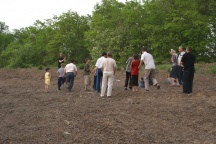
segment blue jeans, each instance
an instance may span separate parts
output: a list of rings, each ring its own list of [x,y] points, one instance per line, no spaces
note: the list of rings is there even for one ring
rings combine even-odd
[[[99,93],[100,91],[100,87],[101,79],[103,75],[103,74],[100,68],[98,68],[96,73],[97,77],[96,82],[96,89]]]
[[[66,72],[67,79],[67,83],[68,89],[70,92],[73,86],[74,80],[74,73],[73,72],[69,72],[67,74]]]
[[[60,90],[60,88],[63,83],[64,79],[63,77],[59,77],[58,80],[58,90]]]

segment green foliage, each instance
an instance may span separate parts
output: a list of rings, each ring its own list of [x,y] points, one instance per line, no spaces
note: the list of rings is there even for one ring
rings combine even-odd
[[[212,74],[216,74],[216,66],[211,66],[210,65],[209,70]]]
[[[157,65],[157,69],[162,70],[166,70],[164,71],[170,72],[171,68],[171,65],[169,64],[160,64],[162,65]]]
[[[77,64],[77,67],[82,70],[85,68],[85,63],[79,63],[81,64]]]
[[[189,45],[193,47],[193,52],[196,56],[198,62],[215,62],[216,58],[216,0],[210,0],[206,1],[202,0],[190,0],[186,1],[178,0],[144,0],[140,2],[133,0],[122,3],[115,0],[102,0],[101,3],[96,4],[92,16],[80,16],[77,12],[68,11],[45,21],[35,21],[34,25],[29,27],[16,30],[12,33],[9,32],[8,27],[4,22],[0,22],[0,67],[24,67],[45,65],[57,65],[57,59],[59,52],[63,53],[67,60],[74,59],[77,64],[82,63],[86,57],[90,57],[93,64],[102,55],[100,53],[109,51],[113,53],[113,57],[117,62],[118,66],[124,66],[127,59],[134,53],[140,53],[140,49],[143,45],[147,47],[154,57],[156,65],[165,64],[170,57],[169,51],[171,48],[176,50],[181,44],[184,48]]]
[[[41,65],[40,64],[37,68],[39,69],[37,70],[43,70],[43,66]]]

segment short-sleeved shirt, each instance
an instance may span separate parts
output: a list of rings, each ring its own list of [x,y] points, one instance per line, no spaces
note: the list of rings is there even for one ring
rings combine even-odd
[[[139,71],[139,67],[138,69],[139,65],[139,61],[137,60],[133,60],[131,64],[131,75],[138,75]]]
[[[182,66],[181,65],[181,60],[183,56],[185,53],[184,51],[182,52],[178,55],[178,65]]]
[[[46,72],[45,75],[45,79],[50,79],[51,77],[50,73],[48,72]]]
[[[178,64],[178,55],[175,53],[174,53],[171,58],[172,60],[172,66],[177,66]]]
[[[105,58],[103,61],[102,65],[103,69],[103,73],[114,73],[114,68],[116,68],[116,61],[114,59],[110,58]]]
[[[145,65],[145,69],[155,69],[155,67],[154,60],[152,55],[146,52],[144,52],[141,56],[141,61],[142,59]]]
[[[66,73],[71,72],[76,72],[77,70],[76,64],[75,66],[73,63],[70,63],[66,65],[65,68]]]
[[[90,64],[85,64],[84,71],[84,75],[89,75],[90,73]]]
[[[60,77],[64,77],[64,68],[62,67],[57,70],[59,78]]]
[[[97,68],[102,68],[102,64],[104,60],[105,59],[107,59],[103,56],[101,57],[97,60],[97,61],[95,65]]]
[[[127,66],[126,64],[126,70],[127,72],[131,72],[131,64],[133,60],[132,56],[131,58],[130,56],[126,62]]]
[[[61,66],[61,63],[64,63],[64,60],[63,62],[59,62],[59,60],[63,60],[64,58],[63,57],[59,57],[58,60],[58,68],[62,67]]]

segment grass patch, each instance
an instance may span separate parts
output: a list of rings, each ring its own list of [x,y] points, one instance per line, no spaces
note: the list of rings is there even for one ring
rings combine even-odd
[[[216,66],[209,66],[209,69],[210,73],[215,74],[216,74]]]
[[[167,70],[165,71],[170,72],[171,66],[170,64],[162,64],[164,65],[159,65],[156,67],[160,70]]]

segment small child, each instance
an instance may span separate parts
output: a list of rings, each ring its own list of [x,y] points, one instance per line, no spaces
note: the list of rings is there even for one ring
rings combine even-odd
[[[57,71],[58,75],[58,89],[56,90],[60,90],[61,85],[64,84],[65,80],[65,74],[64,70],[65,64],[63,63],[61,63],[61,69],[60,67]]]
[[[90,59],[88,58],[86,58],[85,62],[86,60],[86,63],[84,69],[84,83],[85,85],[84,90],[87,90],[87,86],[90,85],[91,82],[90,77],[91,70],[90,69]]]
[[[131,64],[131,70],[132,84],[132,90],[134,91],[138,91],[138,80],[139,68],[138,69],[139,65],[138,55],[137,54],[133,54],[133,60]]]
[[[50,71],[50,68],[46,68],[45,79],[45,92],[48,92],[49,86],[50,85],[51,75],[49,71]]]

